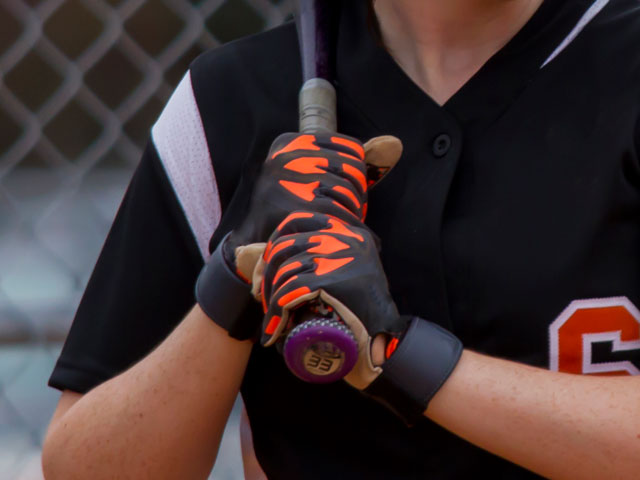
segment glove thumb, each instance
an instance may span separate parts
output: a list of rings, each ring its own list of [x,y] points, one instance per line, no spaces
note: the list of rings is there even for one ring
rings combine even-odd
[[[266,247],[266,243],[256,243],[248,245],[236,247],[234,252],[237,269],[237,273],[243,277],[243,279],[254,286],[254,271],[256,270],[256,266],[263,255],[264,251]]]
[[[397,163],[402,155],[403,147],[402,142],[397,137],[389,135],[383,135],[371,139],[364,144],[365,158],[365,162],[367,166],[367,181],[370,188],[376,185]]]

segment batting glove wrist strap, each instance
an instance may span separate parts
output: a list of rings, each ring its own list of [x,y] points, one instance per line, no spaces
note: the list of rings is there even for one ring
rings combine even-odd
[[[213,253],[199,275],[195,289],[196,301],[208,317],[227,331],[231,337],[241,340],[254,338],[261,319],[259,312],[256,322],[246,322],[250,310],[257,311],[256,304],[251,294],[251,286],[236,275],[225,260],[223,253],[223,246],[227,238],[227,234]]]
[[[391,356],[382,366],[382,373],[363,391],[389,408],[409,425],[415,424],[422,416],[430,401],[447,379],[459,361],[463,349],[461,341],[448,331],[429,321],[414,317],[398,346]]]

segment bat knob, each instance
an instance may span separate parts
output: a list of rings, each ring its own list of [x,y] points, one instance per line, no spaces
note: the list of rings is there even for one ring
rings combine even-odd
[[[283,353],[287,366],[296,376],[305,381],[313,383],[330,383],[343,378],[355,365],[358,355],[358,347],[355,337],[349,328],[341,321],[331,318],[317,318],[303,322],[296,326],[288,335],[284,344]]]

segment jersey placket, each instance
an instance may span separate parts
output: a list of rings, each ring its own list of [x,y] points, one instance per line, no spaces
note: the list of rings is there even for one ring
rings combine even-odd
[[[463,336],[472,334],[473,286],[463,259],[469,255],[447,256],[443,249],[443,243],[453,252],[471,249],[475,233],[471,226],[448,230],[455,222],[455,205],[473,203],[472,191],[452,187],[472,174],[474,161],[488,161],[473,158],[474,143],[515,100],[539,70],[544,61],[580,17],[586,6],[567,5],[554,1],[547,1],[513,39],[495,55],[441,107],[406,76],[390,55],[377,45],[370,35],[361,35],[363,13],[351,8],[345,13],[341,30],[338,67],[339,93],[373,124],[378,132],[397,135],[406,147],[402,159],[384,182],[371,193],[368,223],[382,238],[382,258],[395,300],[402,313],[421,315]]]

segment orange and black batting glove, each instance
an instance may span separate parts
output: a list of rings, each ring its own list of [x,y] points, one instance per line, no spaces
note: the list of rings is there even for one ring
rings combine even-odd
[[[256,182],[248,211],[240,226],[225,237],[201,272],[196,285],[196,300],[207,315],[237,339],[254,338],[259,331],[259,323],[247,321],[247,309],[251,301],[250,286],[255,255],[251,251],[241,257],[248,261],[239,262],[238,250],[250,245],[256,251],[261,251],[258,242],[265,242],[281,221],[292,211],[301,210],[324,213],[349,222],[363,220],[366,214],[368,188],[377,181],[397,162],[402,150],[401,142],[394,137],[376,137],[365,144],[351,137],[338,134],[319,135],[288,133],[278,137],[273,144]],[[365,149],[370,162],[365,164]]]
[[[238,246],[267,241],[274,230],[290,212],[300,210],[323,213],[338,217],[346,221],[363,220],[366,214],[368,185],[364,146],[361,142],[351,137],[335,134],[309,134],[287,133],[279,136],[273,143],[255,185],[248,213],[242,224],[231,233],[227,240],[224,253],[227,260],[234,261],[234,250]]]
[[[266,346],[273,344],[291,327],[292,317],[309,305],[319,301],[337,314],[353,333],[358,344],[358,359],[354,368],[345,378],[348,383],[384,404],[401,417],[409,425],[416,423],[426,409],[429,401],[452,372],[462,352],[461,342],[451,333],[429,321],[400,315],[389,292],[387,281],[379,258],[376,237],[365,225],[355,222],[349,224],[340,219],[324,214],[296,212],[286,218],[271,237],[264,254],[261,268],[256,269],[256,274],[261,276],[261,295],[265,314],[261,342]],[[372,340],[379,334],[385,335],[388,340],[385,362],[379,366],[374,365],[371,355]]]

